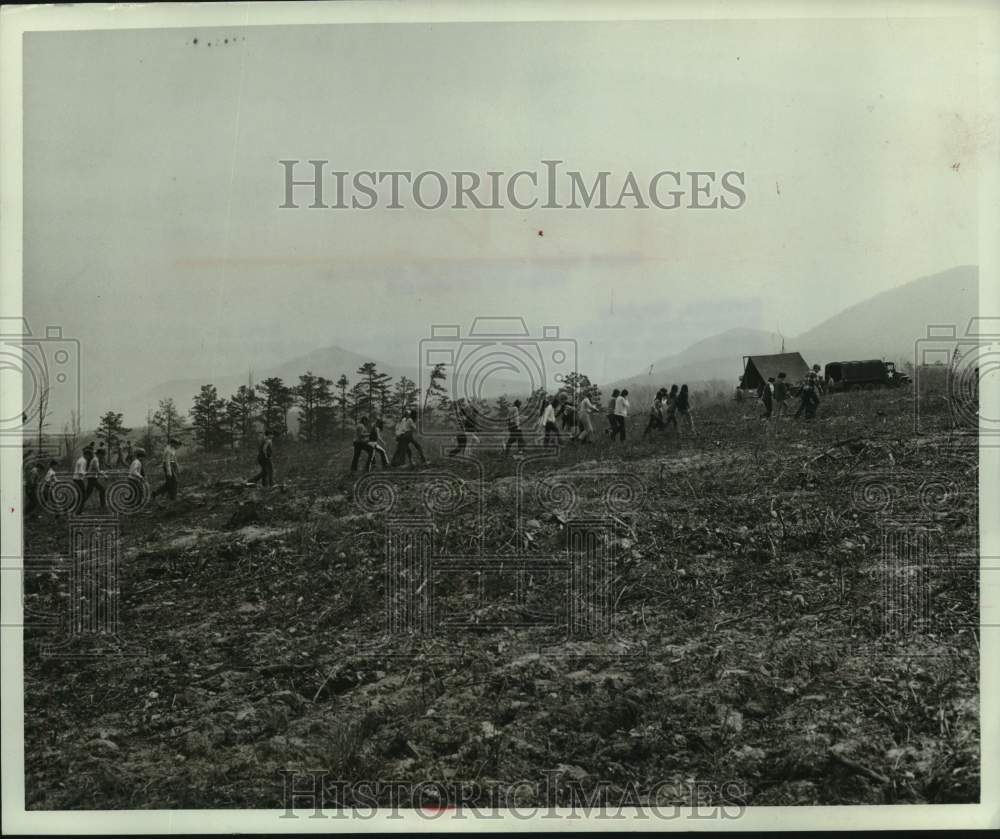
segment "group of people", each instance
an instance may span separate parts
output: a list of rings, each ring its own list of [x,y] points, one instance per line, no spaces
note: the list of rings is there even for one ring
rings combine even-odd
[[[643,433],[644,438],[654,431],[665,431],[672,427],[674,433],[680,433],[679,423],[683,422],[691,434],[695,433],[689,390],[687,383],[679,387],[675,383],[669,390],[662,388],[656,393],[653,403],[650,408],[648,422]],[[624,439],[624,430],[622,430],[622,439]]]
[[[390,459],[383,436],[384,424],[382,418],[361,417],[355,428],[350,472],[357,472],[363,455],[367,456],[364,468],[369,472],[377,461],[385,468],[416,465],[414,455],[425,465],[428,461],[417,435],[417,411],[405,410],[394,428],[395,450]],[[113,459],[105,443],[87,443],[74,465],[72,479],[79,489],[76,510],[79,514],[96,490],[102,510],[106,509],[106,485],[108,469],[128,467],[128,479],[145,482],[145,451],[128,440],[118,441]],[[565,432],[570,442],[590,445],[594,432],[592,415],[601,411],[586,394],[574,404],[565,393],[546,399],[537,424],[543,447],[559,447]],[[680,433],[681,423],[694,435],[695,429],[688,384],[657,390],[642,437],[656,431]],[[33,517],[55,483],[58,460],[49,460],[46,468],[41,460],[32,461],[30,449],[25,460],[32,463],[25,473],[26,514]],[[758,388],[765,419],[786,416],[792,389],[785,372],[780,372]],[[464,456],[470,441],[479,443],[476,409],[462,399],[453,404],[456,445],[447,452],[452,456]],[[630,405],[628,389],[613,389],[608,406],[606,436],[613,440],[626,441]],[[814,365],[798,390],[800,403],[794,417],[814,418],[824,387],[819,365]],[[177,498],[181,471],[177,456],[180,440],[169,438],[162,457],[164,482],[151,496],[166,495],[172,500]],[[258,473],[246,481],[248,485],[274,486],[273,432],[266,428],[259,443],[257,455]],[[522,453],[526,446],[520,399],[509,407],[506,419],[508,436],[502,447],[503,454]]]
[[[101,512],[107,509],[107,483],[109,470],[127,465],[129,480],[145,482],[144,461],[147,453],[140,447],[133,447],[129,441],[128,446],[120,445],[113,466],[107,454],[108,450],[104,444],[88,443],[82,450],[74,465],[72,480],[78,490],[74,512],[79,515],[96,490]],[[32,458],[30,449],[26,454],[27,467],[25,477],[25,514],[30,517],[37,516],[38,508],[50,498],[57,479],[56,467],[60,464],[58,459],[50,459],[46,468],[41,460]],[[170,497],[176,497],[176,474],[180,473],[176,461],[176,455],[172,454],[174,481]],[[167,451],[175,451],[168,444]],[[168,461],[165,456],[165,474]],[[166,490],[162,488],[156,494]],[[129,460],[125,457],[126,450]]]
[[[788,413],[788,401],[791,394],[791,388],[786,373],[782,371],[775,377],[769,377],[758,389],[758,395],[764,407],[763,419],[770,419],[773,415],[780,419]],[[819,395],[823,392],[824,386],[819,364],[814,364],[802,382],[798,394],[800,402],[794,418],[802,416],[807,420],[813,419],[820,402]]]
[[[362,454],[367,455],[365,470],[370,472],[376,460],[380,461],[383,468],[402,466],[406,464],[415,465],[413,453],[417,453],[422,463],[426,464],[427,460],[420,442],[416,439],[417,423],[417,413],[415,409],[403,412],[394,429],[395,449],[390,461],[382,434],[385,425],[381,417],[370,421],[367,416],[362,416],[355,428],[351,472],[357,472]]]

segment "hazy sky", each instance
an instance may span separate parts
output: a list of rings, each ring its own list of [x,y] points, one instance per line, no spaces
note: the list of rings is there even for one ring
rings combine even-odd
[[[81,341],[87,388],[146,387],[164,379],[227,374],[333,344],[397,364],[415,364],[417,342],[435,322],[469,322],[476,314],[524,314],[533,330],[552,323],[581,342],[581,366],[597,379],[632,373],[708,334],[743,325],[796,335],[856,301],[929,273],[977,260],[976,151],[980,135],[974,22],[940,20],[391,25],[149,30],[29,34],[25,37],[25,312],[34,326],[55,322]],[[660,170],[745,171],[747,202],[740,210],[284,210],[281,159],[327,159],[341,170],[541,170],[541,159],[556,158],[592,177],[599,169],[648,179]]]

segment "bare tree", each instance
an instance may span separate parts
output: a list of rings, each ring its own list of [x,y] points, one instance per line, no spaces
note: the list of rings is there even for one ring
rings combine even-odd
[[[70,421],[63,426],[63,432],[65,451],[65,456],[70,459],[74,458],[82,431],[79,411],[74,410],[70,410]]]
[[[49,391],[48,387],[43,387],[40,392],[39,399],[37,438],[37,445],[40,452],[43,448],[43,436],[45,427],[48,425],[47,420],[49,413]]]

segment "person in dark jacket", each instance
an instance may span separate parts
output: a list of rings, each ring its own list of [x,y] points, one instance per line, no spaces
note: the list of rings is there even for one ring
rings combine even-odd
[[[774,386],[774,401],[778,419],[784,417],[788,410],[787,401],[789,394],[789,389],[786,372],[779,372],[777,379]]]
[[[622,391],[616,388],[612,392],[609,402],[607,415],[608,421],[608,427],[605,431],[605,435],[612,435],[616,432],[617,424],[615,418],[615,409],[616,401]]]
[[[355,433],[353,443],[354,451],[350,471],[357,472],[360,458],[362,453],[367,453],[370,461],[374,451],[369,441],[370,433],[367,416],[363,416],[360,420],[355,429]]]
[[[811,379],[807,379],[800,392],[800,404],[795,416],[797,420],[804,412],[806,421],[814,418],[820,401],[817,392],[816,386]]]
[[[454,419],[457,427],[456,440],[456,447],[448,451],[449,456],[460,456],[465,454],[468,442],[468,434],[474,434],[477,428],[472,408],[468,406],[464,399],[460,399],[455,404]]]
[[[688,384],[683,384],[678,393],[675,403],[675,410],[677,415],[685,422],[693,435],[695,431],[688,388]]]
[[[519,453],[523,453],[525,446],[521,424],[520,411],[522,404],[520,400],[516,399],[510,409],[507,417],[508,437],[504,447],[504,454],[508,454],[515,444],[518,448]]]
[[[273,486],[273,432],[268,428],[264,433],[263,437],[259,444],[258,451],[257,460],[260,470],[252,479],[248,482],[255,485],[259,480],[265,488]]]

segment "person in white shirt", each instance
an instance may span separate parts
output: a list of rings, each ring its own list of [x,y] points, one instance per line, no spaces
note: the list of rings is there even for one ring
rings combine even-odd
[[[89,446],[84,448],[79,458],[75,461],[72,479],[78,491],[78,499],[75,511],[77,513],[81,512],[87,497],[87,473],[88,463],[93,450]]]
[[[369,434],[369,443],[371,446],[367,463],[367,471],[372,471],[374,462],[376,456],[380,459],[383,469],[388,468],[389,464],[388,454],[383,444],[381,433],[384,426],[382,419],[376,419],[371,426]]]
[[[613,440],[618,436],[624,442],[626,438],[626,425],[629,407],[628,393],[628,389],[623,389],[615,401],[614,414],[615,425],[611,435]]]
[[[178,492],[178,484],[180,469],[177,457],[177,448],[181,443],[174,438],[170,438],[164,450],[163,457],[164,484],[153,493],[154,498],[166,492],[171,500],[176,499]]]
[[[560,441],[560,435],[558,427],[556,423],[556,410],[558,399],[554,398],[547,401],[538,425],[544,429],[544,434],[543,445],[547,447],[552,446],[558,446]]]
[[[578,410],[577,414],[579,431],[576,437],[577,441],[581,443],[591,443],[590,437],[594,431],[592,421],[590,415],[599,411],[586,394],[578,405]]]
[[[422,464],[426,465],[428,461],[421,445],[417,437],[418,426],[417,425],[417,413],[416,409],[411,409],[408,416],[407,429],[408,435],[408,443],[416,450],[420,457]]]
[[[408,462],[411,467],[415,465],[410,447],[415,448],[419,454],[423,463],[427,462],[421,446],[415,438],[415,433],[417,429],[416,420],[416,410],[403,413],[395,428],[396,446],[391,463],[392,466],[401,466]]]
[[[59,463],[59,460],[51,459],[48,464],[48,468],[41,479],[37,490],[39,499],[44,505],[50,499],[57,480],[57,475],[55,470]]]
[[[145,452],[143,448],[139,448],[134,451],[134,456],[132,461],[129,466],[129,471],[128,476],[129,480],[138,485],[136,489],[141,493],[145,480],[145,476],[143,462],[145,458]]]
[[[134,452],[134,458],[129,467],[129,477],[138,478],[145,478],[144,472],[143,461],[145,457],[145,453],[144,449],[140,448]]]

